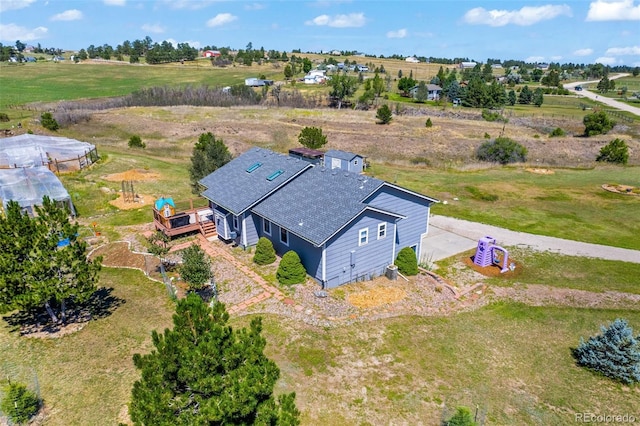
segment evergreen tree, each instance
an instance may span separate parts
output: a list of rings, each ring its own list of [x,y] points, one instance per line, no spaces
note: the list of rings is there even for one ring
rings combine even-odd
[[[510,90],[508,93],[508,104],[512,106],[516,104],[517,98],[514,90]]]
[[[444,426],[475,426],[478,424],[474,421],[470,410],[466,407],[457,407],[456,411],[452,417],[448,420],[444,422]]]
[[[213,276],[211,269],[211,263],[207,255],[199,246],[194,244],[183,250],[182,255],[182,264],[179,271],[182,278],[189,286],[189,290],[200,290],[206,285]]]
[[[37,394],[30,390],[22,383],[10,382],[5,386],[4,393],[0,406],[0,412],[4,413],[11,421],[20,424],[25,424],[38,412],[41,404]]]
[[[392,118],[392,112],[388,105],[384,104],[377,109],[376,119],[377,117],[378,123],[379,124],[387,124],[391,122]]]
[[[36,217],[32,218],[22,211],[18,203],[10,200],[4,215],[0,215],[0,310],[18,309],[27,310],[45,308],[53,322],[66,321],[66,302],[73,301],[80,304],[86,302],[96,289],[97,275],[100,269],[100,257],[90,262],[87,258],[87,243],[78,237],[79,224],[70,224],[69,212],[45,196],[41,206],[36,206]],[[59,246],[63,240],[66,244]],[[55,312],[59,306],[59,313]]]
[[[199,181],[214,171],[231,161],[232,156],[222,139],[216,139],[212,132],[201,134],[193,149],[191,160],[190,175],[192,190],[194,193],[198,193],[203,189]]]
[[[135,425],[191,425],[254,424],[295,426],[299,424],[299,412],[294,404],[295,394],[281,395],[277,404],[272,391],[280,373],[276,364],[264,355],[266,341],[261,334],[262,328],[261,317],[252,319],[249,329],[233,330],[228,324],[229,316],[223,304],[217,302],[211,309],[196,294],[189,294],[187,298],[179,301],[173,319],[173,329],[165,329],[164,334],[152,331],[152,339],[155,349],[147,355],[135,354],[133,360],[137,369],[141,370],[141,379],[134,383],[129,411]]]
[[[396,258],[395,264],[398,266],[398,271],[404,275],[410,276],[417,275],[419,271],[418,268],[416,253],[411,247],[405,247],[400,250]]]
[[[585,136],[592,136],[601,134],[605,134],[609,131],[614,127],[616,123],[607,116],[605,112],[601,111],[589,114],[583,118],[583,123],[585,126]]]
[[[420,81],[416,90],[416,93],[415,98],[417,102],[421,102],[421,103],[425,102],[428,98],[429,91],[427,85],[424,81]]]
[[[478,77],[473,77],[469,82],[463,93],[463,97],[462,102],[464,106],[476,108],[491,107],[493,102],[488,92],[488,86]]]
[[[606,146],[602,147],[595,161],[602,162],[608,162],[622,164],[627,164],[629,156],[628,147],[624,140],[617,138],[608,143]]]
[[[50,112],[45,112],[41,114],[41,116],[40,120],[43,127],[47,129],[52,131],[56,131],[59,129],[59,125],[57,121],[55,119]]]
[[[313,149],[319,149],[327,143],[327,136],[322,134],[322,128],[310,127],[303,128],[298,136],[298,140],[300,144],[306,147]]]
[[[496,162],[504,165],[515,162],[525,162],[526,160],[527,148],[506,137],[499,137],[492,141],[487,141],[480,146],[477,151],[477,158],[483,161]]]
[[[519,104],[530,105],[533,100],[533,93],[526,84],[521,90],[520,94],[518,98],[518,102]]]
[[[589,338],[586,342],[581,337],[579,346],[573,351],[578,364],[598,372],[606,376],[628,384],[640,381],[640,336],[633,337],[633,331],[626,321],[622,319],[617,319],[608,327],[601,326],[601,334]]]
[[[543,92],[541,88],[536,88],[533,94],[533,96],[532,100],[533,104],[537,106],[537,107],[541,107],[544,101]]]
[[[286,285],[303,283],[306,279],[306,271],[300,260],[299,256],[296,252],[291,250],[284,254],[280,262],[276,275],[278,282]]]
[[[265,265],[273,263],[276,259],[276,254],[272,242],[268,238],[264,237],[260,237],[256,246],[256,250],[253,258],[253,262],[259,265]]]

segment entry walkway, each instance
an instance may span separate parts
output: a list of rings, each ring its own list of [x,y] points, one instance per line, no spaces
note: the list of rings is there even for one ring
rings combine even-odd
[[[609,246],[581,242],[552,237],[513,231],[490,225],[438,215],[433,215],[430,219],[430,227],[429,232],[423,240],[424,254],[423,260],[430,261],[437,261],[471,249],[475,248],[479,239],[485,236],[490,236],[496,239],[499,245],[524,247],[539,251],[548,251],[555,252],[565,255],[587,257],[636,263],[640,263],[640,251]],[[430,253],[433,253],[432,259],[428,258]]]

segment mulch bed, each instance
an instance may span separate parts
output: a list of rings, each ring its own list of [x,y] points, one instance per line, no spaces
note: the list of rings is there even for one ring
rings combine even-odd
[[[483,275],[489,277],[513,278],[519,276],[522,270],[522,265],[518,262],[510,258],[508,260],[508,264],[515,263],[515,268],[513,271],[509,270],[501,274],[501,266],[497,265],[493,265],[485,267],[481,267],[475,264],[472,256],[464,258],[464,264],[469,267]]]

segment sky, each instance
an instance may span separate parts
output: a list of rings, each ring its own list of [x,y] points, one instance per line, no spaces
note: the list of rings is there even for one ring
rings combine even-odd
[[[358,51],[366,54],[461,58],[484,62],[488,59],[515,59],[534,63],[550,62],[640,66],[640,0],[522,0],[415,0],[411,1],[319,0],[314,1],[270,0],[257,1],[219,0],[0,0],[0,43],[11,46],[18,40],[28,45],[74,50],[107,44],[114,48],[126,40],[133,41],[148,36],[155,42],[189,43],[192,47],[217,46],[243,50],[250,42],[254,48],[263,47],[267,50],[326,52],[334,50]]]

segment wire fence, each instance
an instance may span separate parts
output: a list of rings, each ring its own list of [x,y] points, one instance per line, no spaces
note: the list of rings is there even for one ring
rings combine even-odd
[[[41,390],[37,373],[33,367],[20,366],[9,362],[3,362],[0,366],[0,401],[3,401],[5,397],[5,386],[9,383],[19,383],[24,385],[37,396],[38,401],[42,404]],[[15,424],[0,407],[0,424],[5,424],[12,426]]]

